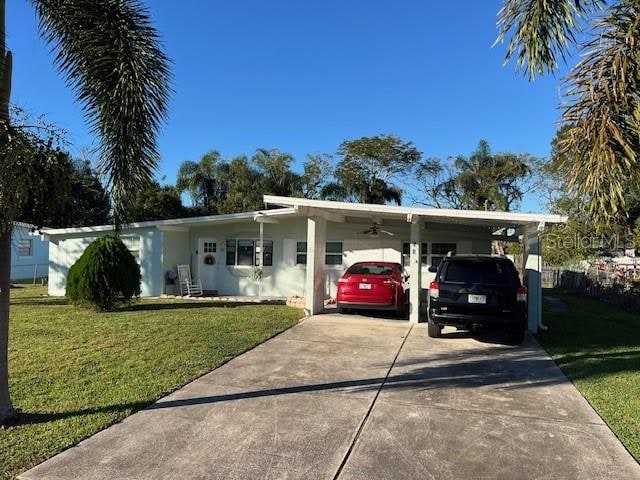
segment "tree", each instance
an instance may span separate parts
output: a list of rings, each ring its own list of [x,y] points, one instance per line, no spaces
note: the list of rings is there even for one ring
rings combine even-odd
[[[199,162],[187,161],[183,162],[179,167],[176,184],[176,188],[180,194],[186,191],[189,192],[193,205],[197,207],[203,207],[205,211],[211,213],[215,212],[215,204],[226,194],[225,187],[221,182],[220,178],[220,155],[218,151],[212,150],[204,155]]]
[[[100,170],[105,174],[113,201],[116,232],[127,219],[127,208],[137,188],[152,180],[157,167],[158,155],[156,144],[157,133],[166,115],[169,91],[169,61],[159,46],[158,36],[150,21],[148,13],[137,0],[31,0],[38,16],[41,35],[55,52],[55,62],[76,95],[94,132],[100,140]],[[23,206],[29,192],[42,181],[33,176],[34,168],[26,168],[40,165],[55,157],[42,150],[39,155],[20,155],[21,134],[13,125],[9,113],[12,71],[12,53],[6,50],[5,31],[5,1],[0,0],[0,164],[0,211],[3,215],[0,219],[0,425],[15,417],[9,394],[7,361],[9,313],[9,277],[12,221]]]
[[[516,58],[516,68],[524,70],[529,79],[557,70],[558,59],[565,60],[571,47],[578,45],[582,53],[581,58],[564,80],[564,91],[562,124],[567,128],[560,148],[568,153],[564,179],[570,185],[572,194],[588,196],[591,215],[608,221],[625,208],[625,193],[627,185],[640,181],[640,139],[638,133],[640,118],[640,57],[638,53],[640,42],[640,3],[635,0],[619,0],[608,2],[601,0],[505,0],[498,19],[500,31],[497,41],[509,40],[505,61]],[[590,22],[590,35],[582,35],[582,28]]]
[[[321,199],[323,189],[330,181],[333,174],[332,159],[330,155],[326,154],[309,154],[306,161],[303,165],[303,172],[301,176],[301,193],[304,198],[311,199]]]
[[[567,224],[554,226],[543,233],[543,256],[550,265],[563,266],[596,257],[610,254],[612,250],[620,249],[634,236],[640,219],[640,188],[635,184],[629,184],[625,196],[625,208],[606,220],[593,215],[589,209],[590,199],[587,193],[578,194],[569,192],[564,179],[571,164],[571,153],[564,150],[561,146],[568,129],[564,127],[559,130],[552,142],[551,158],[542,168],[542,178],[546,180],[539,191],[546,194],[548,207],[551,212],[568,216]]]
[[[179,193],[175,187],[168,185],[161,186],[158,182],[153,182],[140,190],[131,205],[129,210],[131,221],[139,222],[145,221],[171,219],[188,217],[194,214],[202,214],[196,209],[192,210],[188,209],[183,205]]]
[[[19,220],[41,226],[60,228],[108,224],[111,220],[111,204],[108,192],[104,187],[97,173],[92,167],[88,160],[69,161],[70,174],[60,179],[60,181],[68,182],[68,195],[62,197],[55,207],[49,209],[50,214],[44,219],[40,211],[41,207],[35,204],[32,198],[27,199],[22,210],[17,216]]]
[[[392,135],[381,135],[370,137],[363,137],[356,140],[344,141],[340,146],[338,152],[342,157],[335,170],[335,181],[324,186],[322,197],[337,200],[354,201],[366,203],[383,204],[393,202],[399,205],[401,201],[401,189],[391,182],[401,174],[411,171],[421,159],[421,153],[415,147],[412,142],[403,142],[399,137]]]
[[[258,173],[261,175],[260,188],[265,194],[279,195],[284,196],[294,196],[300,193],[301,187],[301,180],[300,176],[291,170],[291,165],[295,159],[291,154],[274,149],[269,150],[260,147],[253,156],[252,160],[258,169]]]
[[[261,175],[251,164],[246,156],[240,156],[233,159],[221,169],[221,180],[226,186],[227,191],[224,199],[219,203],[218,212],[222,214],[227,213],[233,213],[258,210],[264,207],[261,186]]]
[[[493,154],[487,141],[482,139],[470,157],[459,156],[447,165],[437,159],[430,158],[420,162],[416,169],[416,191],[420,192],[420,197],[414,196],[414,201],[432,206],[465,209],[510,211],[518,204],[529,187],[535,159],[527,154],[501,153]]]

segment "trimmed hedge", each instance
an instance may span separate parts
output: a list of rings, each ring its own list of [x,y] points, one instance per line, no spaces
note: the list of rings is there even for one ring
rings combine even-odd
[[[69,270],[67,278],[66,295],[72,303],[84,306],[90,306],[105,311],[114,309],[118,305],[129,303],[135,297],[139,297],[141,278],[140,269],[134,257],[118,236],[105,236],[99,238],[89,245],[81,256]]]

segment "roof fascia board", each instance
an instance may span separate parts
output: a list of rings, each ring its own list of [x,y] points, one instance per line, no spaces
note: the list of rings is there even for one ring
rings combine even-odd
[[[245,212],[230,214],[183,218],[155,221],[136,222],[126,225],[122,230],[129,230],[141,228],[155,228],[159,229],[173,226],[187,228],[193,224],[226,222],[226,223],[245,220],[252,220],[256,215],[261,214],[268,217],[284,216],[297,214],[297,208],[281,208],[279,209]],[[114,227],[111,225],[102,225],[100,226],[67,228],[59,229],[43,229],[43,233],[48,237],[81,233],[95,233],[113,231]]]
[[[315,200],[265,195],[264,199],[265,205],[292,206],[305,206],[309,208],[336,210],[337,209],[372,214],[417,215],[427,218],[446,218],[492,220],[501,222],[532,223],[565,223],[568,217],[564,216],[551,214],[544,214],[471,210],[442,209],[434,208],[410,207],[350,203]]]

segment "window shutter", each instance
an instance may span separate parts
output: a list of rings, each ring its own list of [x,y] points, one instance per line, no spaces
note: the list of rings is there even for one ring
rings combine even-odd
[[[296,253],[297,239],[284,239],[283,245],[283,258],[285,266],[294,267],[296,264]]]

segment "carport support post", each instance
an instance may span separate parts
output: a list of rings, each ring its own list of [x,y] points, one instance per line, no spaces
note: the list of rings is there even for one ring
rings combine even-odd
[[[524,258],[525,271],[524,272],[524,282],[528,292],[528,329],[533,333],[538,333],[538,327],[541,323],[542,302],[541,289],[542,261],[541,244],[537,225],[531,225],[526,228],[523,236]]]
[[[326,219],[319,217],[308,217],[307,224],[307,257],[305,291],[305,310],[308,315],[312,315],[320,313],[324,310],[325,287],[324,282],[324,271],[326,240]]]
[[[418,323],[420,319],[420,304],[421,280],[421,224],[419,217],[413,216],[410,220],[411,224],[410,229],[410,266],[409,270],[410,278],[410,309],[409,318],[411,323]]]

